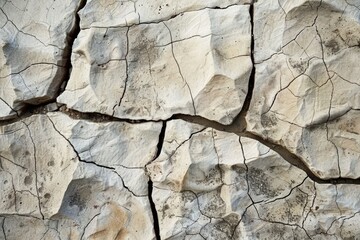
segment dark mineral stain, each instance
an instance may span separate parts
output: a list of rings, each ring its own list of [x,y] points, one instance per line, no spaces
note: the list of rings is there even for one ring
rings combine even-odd
[[[340,50],[340,48],[337,42],[335,41],[337,40],[332,39],[324,43],[325,47],[327,47],[331,52],[331,53],[335,54],[336,53]]]
[[[24,179],[24,184],[26,185],[30,185],[31,184],[33,179],[32,180],[32,176],[26,176]]]

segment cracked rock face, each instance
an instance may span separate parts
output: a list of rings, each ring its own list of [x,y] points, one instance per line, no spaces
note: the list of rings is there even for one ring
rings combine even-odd
[[[127,22],[127,15],[111,28],[99,26],[96,22],[89,26],[84,27],[75,43],[72,56],[73,70],[65,92],[57,100],[69,107],[84,112],[97,112],[121,118],[154,120],[165,119],[180,113],[184,114],[197,115],[226,124],[230,124],[241,110],[247,93],[249,77],[252,67],[250,56],[250,22],[249,7],[236,5],[223,9],[204,8],[179,14],[168,20],[158,22],[140,23]],[[81,10],[80,19],[85,18],[85,25],[89,19],[98,18],[90,8],[98,5],[90,4],[88,8]],[[127,9],[129,4],[125,4],[118,9]]]
[[[359,22],[360,10],[357,1],[298,1],[288,2],[287,1],[258,1],[254,7],[255,11],[254,18],[260,20],[255,22],[254,28],[255,48],[254,54],[256,71],[254,92],[247,118],[248,130],[259,135],[263,138],[283,146],[300,158],[316,176],[325,179],[342,177],[347,178],[359,178],[360,169],[359,160],[360,156],[359,147],[360,137],[359,114],[360,104],[359,97],[360,83],[359,79],[360,69],[355,59],[360,58],[360,26]],[[279,24],[269,24],[270,20]]]
[[[20,111],[26,104],[39,104],[55,98],[59,87],[68,73],[68,59],[71,35],[75,28],[75,14],[80,2],[70,0],[58,1],[47,1],[28,0],[24,1],[1,1],[0,6],[0,83],[1,87],[0,96],[0,119],[4,119],[16,116],[16,112]]]
[[[1,165],[0,180],[2,195],[1,213],[8,215],[25,215],[26,219],[41,223],[42,218],[49,231],[51,224],[61,224],[62,228],[50,233],[42,233],[57,238],[68,239],[74,236],[82,236],[87,239],[112,239],[118,234],[129,239],[139,239],[153,235],[152,217],[147,196],[147,178],[144,172],[145,165],[153,159],[156,152],[156,147],[161,128],[161,123],[146,123],[132,124],[120,122],[98,123],[72,119],[63,113],[49,113],[45,115],[34,115],[22,121],[2,127],[0,133],[2,143],[0,148]],[[23,223],[29,228],[31,223]],[[12,230],[7,237],[13,236]],[[8,217],[3,224],[7,225]]]
[[[356,199],[352,202],[345,200],[360,193],[360,187],[347,185],[318,184],[310,179],[303,171],[291,165],[278,154],[269,148],[255,140],[216,130],[212,128],[188,123],[181,120],[174,120],[167,123],[163,148],[158,158],[147,167],[154,182],[154,189],[153,196],[159,218],[162,239],[281,239],[325,239],[329,236],[333,239],[345,239],[359,233],[355,226],[358,216],[357,209],[360,202]]]
[[[156,0],[56,0],[52,1],[18,0],[3,0],[0,7],[0,240],[32,239],[37,240],[155,240],[320,239],[360,239],[360,149],[360,87],[358,61],[360,57],[360,2],[356,0],[188,0],[184,1]]]

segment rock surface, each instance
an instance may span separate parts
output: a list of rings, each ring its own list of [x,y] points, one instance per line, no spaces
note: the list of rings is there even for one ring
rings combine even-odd
[[[255,49],[254,53],[256,74],[254,92],[247,118],[248,130],[272,142],[282,145],[301,159],[316,176],[325,179],[342,177],[355,179],[360,177],[360,144],[359,134],[360,130],[359,120],[360,98],[360,82],[359,78],[360,70],[356,59],[360,58],[360,26],[359,22],[360,10],[357,1],[334,1],[330,0],[318,1],[264,1],[256,2],[254,6],[255,11],[254,18],[260,20],[255,22],[254,29]],[[280,24],[271,24],[275,22]]]
[[[32,239],[37,240],[67,239],[72,240],[121,240],[282,239],[360,239],[358,224],[360,218],[360,142],[359,87],[360,3],[356,0],[226,0],[146,1],[94,0],[34,1],[5,0],[0,5],[0,240]]]
[[[4,119],[16,116],[16,112],[20,111],[26,104],[39,104],[53,99],[57,97],[59,87],[68,75],[68,58],[72,35],[76,28],[75,19],[75,14],[80,2],[71,0],[57,1],[49,1],[27,0],[25,1],[1,1],[0,6],[0,83],[1,87],[0,96],[0,119]]]
[[[252,65],[250,57],[250,23],[249,6],[234,5],[224,9],[205,8],[201,10],[183,13],[172,18],[158,23],[129,23],[122,26],[121,22],[127,23],[127,15],[111,28],[99,26],[96,22],[97,17],[90,8],[95,4],[90,4],[89,8],[84,8],[80,17],[85,17],[85,25],[88,18],[95,19],[94,23],[81,31],[73,49],[72,61],[74,68],[65,92],[57,99],[69,107],[84,112],[96,112],[127,119],[141,119],[152,120],[167,119],[177,113],[197,115],[226,124],[230,124],[242,108],[246,96]],[[128,6],[124,4],[119,10]]]
[[[119,122],[97,123],[81,120],[75,120],[62,113],[49,113],[45,115],[34,115],[19,122],[2,127],[0,133],[2,143],[0,147],[1,167],[0,181],[2,202],[1,207],[1,214],[19,216],[26,216],[25,221],[36,219],[35,224],[45,224],[44,231],[54,230],[51,236],[67,239],[82,236],[86,239],[114,239],[118,234],[129,239],[145,239],[154,234],[153,230],[152,217],[147,195],[147,178],[144,171],[144,166],[154,158],[161,127],[161,123],[146,123],[134,124]],[[16,239],[13,226],[7,235],[8,239]],[[6,216],[4,226],[13,221]],[[23,223],[25,229],[30,228],[32,223]],[[54,228],[49,224],[56,224]]]
[[[341,239],[360,234],[356,227],[357,215],[357,210],[360,201],[351,197],[360,195],[360,186],[342,185],[318,184],[312,180],[301,170],[288,163],[277,153],[255,140],[185,122],[181,120],[168,121],[161,155],[147,167],[155,187],[153,195],[159,218],[161,239],[315,239],[328,238]],[[351,198],[353,202],[345,200]]]

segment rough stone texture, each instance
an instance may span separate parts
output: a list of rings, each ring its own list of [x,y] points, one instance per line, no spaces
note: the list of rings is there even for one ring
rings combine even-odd
[[[159,217],[161,239],[345,239],[351,236],[360,236],[360,232],[357,227],[359,201],[357,197],[360,193],[360,187],[355,185],[342,185],[318,184],[313,181],[301,170],[291,165],[275,152],[257,141],[205,127],[188,123],[181,120],[168,121],[162,152],[160,156],[147,167],[155,187],[153,196]]]
[[[96,112],[111,115],[119,118],[156,120],[169,118],[174,114],[179,113],[197,115],[226,124],[230,124],[242,108],[248,88],[248,82],[252,66],[250,55],[250,25],[249,6],[234,5],[224,9],[215,9],[207,8],[178,15],[171,19],[157,23],[136,24],[129,27],[124,27],[120,24],[114,24],[114,28],[99,27],[96,22],[88,28],[81,31],[73,49],[72,61],[74,68],[65,92],[58,98],[58,102],[65,103],[68,107],[85,112]],[[85,18],[85,25],[89,19],[98,18],[92,14],[91,7],[98,5],[90,4],[89,9],[84,8],[80,16]],[[125,15],[120,21],[127,22]]]
[[[16,235],[18,231],[27,231],[26,228],[32,228],[42,224],[46,233],[40,231],[38,236],[50,234],[61,239],[77,239],[82,235],[87,239],[113,239],[118,234],[129,239],[143,239],[153,235],[152,217],[147,196],[147,178],[144,173],[144,166],[154,158],[161,128],[161,123],[144,123],[134,124],[119,122],[97,123],[81,120],[74,120],[62,113],[49,113],[45,115],[35,115],[10,125],[6,125],[0,128],[0,136],[1,170],[0,174],[1,194],[1,214],[18,216],[25,215],[25,221],[31,220],[36,222],[28,222],[19,225],[19,230],[10,224],[16,219],[6,217],[4,225],[12,229],[5,235],[10,239],[17,239]]]
[[[356,0],[186,0],[182,1],[62,0],[46,1],[24,0],[4,0],[0,5],[0,240],[65,240],[119,240],[284,239],[360,239],[358,224],[360,220],[360,143],[359,88],[360,2]]]
[[[58,88],[68,73],[67,65],[70,36],[75,26],[75,14],[80,2],[71,0],[57,1],[49,1],[27,0],[25,1],[1,1],[0,6],[0,89],[0,119],[10,118],[16,116],[16,112],[20,110],[27,104],[37,104],[46,102],[57,97]]]
[[[360,83],[359,79],[360,69],[357,63],[360,56],[360,27],[359,20],[360,12],[357,1],[333,1],[329,0],[319,1],[264,1],[256,2],[254,7],[255,11],[254,18],[259,20],[255,22],[254,30],[255,46],[255,65],[256,71],[254,92],[247,118],[248,130],[257,134],[264,138],[281,145],[301,158],[315,175],[323,179],[340,177],[349,178],[359,178],[360,169],[359,160],[360,156],[359,147],[360,140],[359,135]]]

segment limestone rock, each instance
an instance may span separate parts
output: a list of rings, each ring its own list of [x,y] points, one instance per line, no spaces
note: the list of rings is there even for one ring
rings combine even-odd
[[[173,18],[156,23],[145,23],[128,26],[114,23],[114,28],[104,28],[92,20],[95,25],[81,31],[73,49],[72,62],[74,68],[65,91],[57,100],[68,107],[84,112],[96,112],[114,116],[119,118],[152,120],[167,119],[177,113],[197,115],[229,125],[241,110],[247,93],[249,76],[252,68],[250,56],[251,29],[250,25],[249,6],[235,5],[222,9],[205,8],[201,10],[187,12],[177,15]],[[89,10],[95,3],[90,2],[89,9],[86,6],[80,16],[84,18],[86,23],[86,16],[91,19],[98,19],[106,22],[106,19],[116,20],[105,15],[99,16]],[[130,4],[132,9],[134,3],[130,2],[116,8],[120,10]],[[126,14],[121,21],[127,22]]]
[[[96,27],[100,28],[117,27],[129,26],[141,23],[154,23],[164,21],[186,12],[194,12],[209,8],[226,8],[233,5],[243,4],[247,4],[251,3],[251,0],[225,0],[221,1],[215,0],[191,0],[175,2],[168,0],[158,0],[148,1],[144,0],[124,1],[118,1],[114,0],[108,1],[104,1],[88,0],[86,5],[79,13],[81,20],[80,25],[83,29]]]
[[[359,112],[360,106],[360,83],[359,79],[360,69],[357,63],[360,56],[360,25],[359,21],[360,11],[355,2],[342,0],[306,1],[302,0],[294,1],[260,0],[254,4],[255,14],[254,36],[255,42],[255,63],[256,71],[254,92],[247,118],[248,130],[271,142],[281,145],[300,158],[316,176],[325,179],[342,177],[347,178],[359,178],[360,138]]]
[[[59,87],[68,73],[67,64],[69,56],[69,47],[70,36],[75,28],[75,17],[76,11],[79,6],[80,1],[67,0],[61,1],[48,1],[28,0],[26,1],[1,1],[0,6],[0,84],[1,88],[0,95],[0,119],[8,118],[16,116],[16,112],[21,110],[27,104],[37,104],[45,102],[55,98]]]
[[[144,123],[132,124],[124,122],[94,122],[72,119],[65,114],[49,113],[48,115],[57,131],[73,145],[79,157],[83,161],[114,169],[122,178],[125,184],[134,194],[147,196],[147,183],[148,179],[145,175],[144,169],[145,165],[152,161],[155,157],[157,150],[157,146],[162,125],[161,123],[154,123],[150,122]]]
[[[352,198],[360,193],[360,188],[356,185],[344,185],[318,184],[314,182],[301,170],[290,164],[274,151],[254,140],[242,137],[178,120],[174,120],[167,123],[163,148],[159,157],[152,163],[147,168],[154,183],[153,197],[159,218],[161,239],[278,239],[282,237],[288,239],[324,239],[329,236],[342,239],[348,236],[358,236],[360,232],[356,229],[357,213],[360,202]],[[346,232],[342,227],[346,225]]]
[[[0,3],[0,240],[32,239],[37,240],[159,240],[314,239],[360,239],[359,223],[360,219],[360,66],[360,0],[186,0],[182,1],[158,0],[65,0],[59,1],[7,0]]]
[[[0,173],[1,195],[0,214],[4,216],[3,225],[7,239],[17,239],[18,231],[31,231],[32,227],[40,230],[31,236],[45,236],[49,239],[59,237],[63,239],[80,239],[80,235],[86,239],[149,239],[154,238],[153,231],[152,215],[147,195],[147,178],[144,172],[144,166],[153,159],[157,150],[157,145],[161,127],[161,123],[147,123],[133,124],[120,122],[100,123],[72,119],[64,114],[58,112],[45,115],[35,115],[12,124],[0,127],[0,157],[1,169]],[[19,226],[13,222],[19,221]]]

